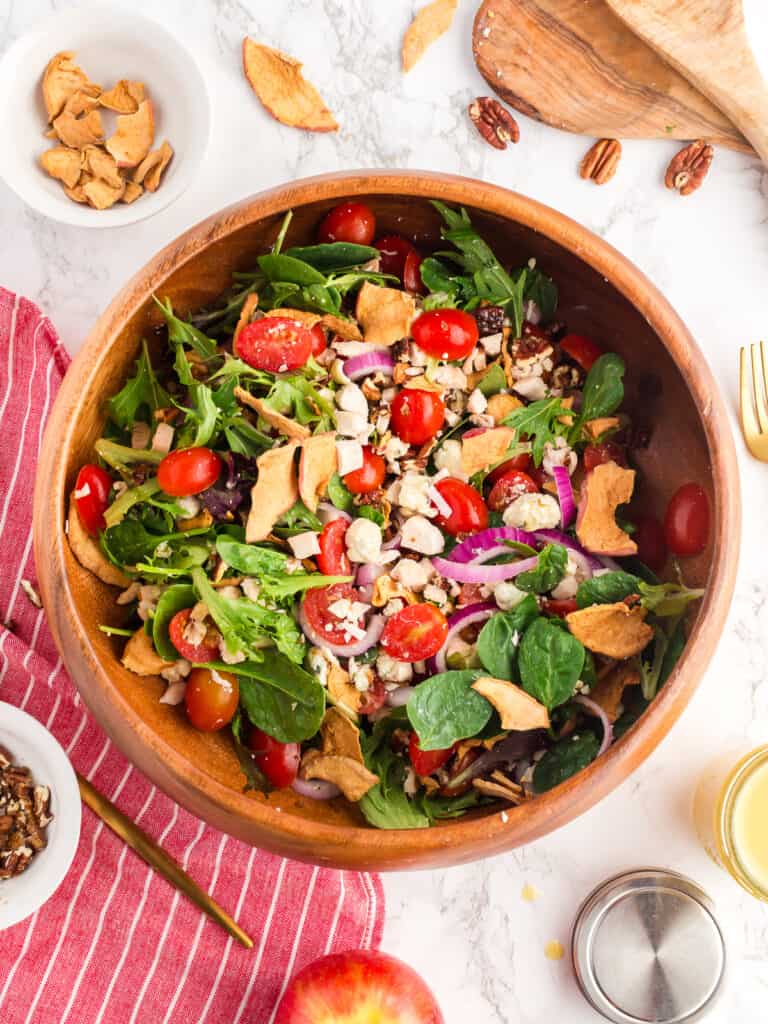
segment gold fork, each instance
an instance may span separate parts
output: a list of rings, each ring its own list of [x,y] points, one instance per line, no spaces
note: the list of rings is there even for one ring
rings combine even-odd
[[[764,342],[751,345],[748,353],[746,348],[740,348],[740,417],[745,441],[751,454],[761,461],[768,462],[768,352]]]

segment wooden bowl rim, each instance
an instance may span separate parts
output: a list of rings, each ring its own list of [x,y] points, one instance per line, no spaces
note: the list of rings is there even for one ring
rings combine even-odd
[[[578,816],[622,782],[655,748],[685,708],[713,652],[726,619],[735,580],[740,538],[739,483],[735,450],[725,405],[702,353],[676,312],[646,276],[609,244],[568,217],[526,196],[475,179],[424,171],[359,171],[320,175],[276,187],[237,202],[190,228],[151,259],[121,290],[99,318],[64,379],[48,423],[41,452],[35,491],[34,533],[36,564],[50,566],[50,579],[39,573],[44,599],[51,600],[55,591],[64,596],[63,615],[90,668],[91,678],[75,683],[89,708],[91,686],[100,691],[107,711],[98,721],[119,747],[118,725],[129,725],[143,742],[148,756],[140,769],[162,788],[168,771],[179,791],[195,790],[210,814],[221,823],[228,814],[248,825],[269,845],[268,835],[291,837],[312,860],[311,841],[344,850],[344,865],[355,861],[360,867],[401,868],[413,862],[460,863],[533,840]],[[711,460],[715,498],[714,562],[701,610],[684,653],[661,693],[634,728],[582,773],[508,816],[500,813],[448,822],[431,829],[399,831],[327,824],[280,811],[214,781],[151,730],[111,684],[78,617],[64,562],[66,490],[65,460],[45,452],[67,450],[77,417],[65,418],[64,409],[93,384],[126,319],[134,315],[163,281],[204,249],[253,222],[303,204],[368,194],[432,198],[476,208],[533,229],[595,269],[642,314],[673,358],[681,375],[686,353],[692,353],[695,370],[684,378],[700,413]],[[485,852],[474,850],[481,840]]]

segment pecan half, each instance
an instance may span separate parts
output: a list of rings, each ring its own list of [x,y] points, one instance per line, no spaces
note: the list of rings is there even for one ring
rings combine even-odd
[[[592,179],[598,186],[607,183],[614,175],[618,166],[622,153],[621,143],[615,139],[601,139],[596,142],[585,155],[580,164],[579,172],[581,179]]]
[[[701,185],[708,172],[714,154],[713,147],[702,140],[697,140],[684,148],[673,157],[667,169],[665,176],[665,184],[667,188],[676,190],[683,196],[688,195],[697,190]]]
[[[519,127],[515,119],[509,111],[505,109],[499,101],[494,98],[485,96],[478,97],[470,103],[468,110],[469,116],[482,138],[493,147],[502,150],[506,149],[509,142],[517,143],[520,136]]]

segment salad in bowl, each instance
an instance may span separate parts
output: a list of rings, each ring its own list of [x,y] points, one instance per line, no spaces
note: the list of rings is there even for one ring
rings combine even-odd
[[[162,677],[168,715],[184,714],[198,731],[229,731],[249,789],[292,788],[310,800],[347,799],[373,827],[419,829],[494,802],[509,809],[553,788],[595,760],[635,722],[663,686],[685,644],[685,611],[704,591],[685,587],[677,559],[700,553],[708,542],[708,499],[696,482],[684,482],[658,517],[632,513],[639,482],[632,457],[648,436],[622,409],[625,365],[608,343],[572,333],[557,318],[557,285],[533,262],[514,268],[503,267],[464,211],[434,202],[443,222],[441,245],[427,254],[402,235],[377,236],[372,210],[355,201],[332,208],[309,243],[289,245],[291,214],[287,214],[273,244],[218,302],[182,319],[163,296],[156,297],[164,325],[143,343],[133,376],[109,399],[107,425],[70,496],[67,539],[81,564],[116,589],[125,625],[101,627],[123,643],[122,664],[138,676]]]

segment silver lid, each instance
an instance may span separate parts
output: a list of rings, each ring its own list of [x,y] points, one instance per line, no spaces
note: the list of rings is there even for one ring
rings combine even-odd
[[[642,869],[617,876],[597,888],[584,902],[575,921],[572,939],[573,963],[582,992],[597,1011],[615,1024],[690,1024],[710,1008],[720,989],[725,967],[725,944],[713,912],[712,903],[701,888],[685,876],[662,869]]]

